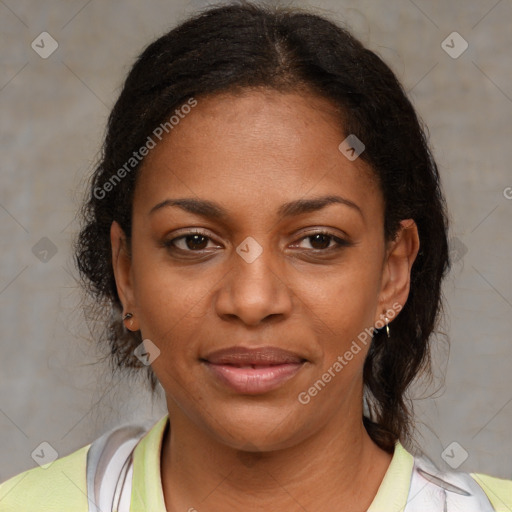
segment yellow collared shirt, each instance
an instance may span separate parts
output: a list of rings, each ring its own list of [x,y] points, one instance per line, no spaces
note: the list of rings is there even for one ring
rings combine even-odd
[[[39,467],[31,469],[13,477],[0,485],[0,512],[88,512],[86,476],[86,458],[90,444],[69,455],[56,460],[46,468]],[[144,435],[136,447],[133,456],[133,473],[130,512],[166,512],[160,472],[160,456],[163,437],[169,419],[167,413]],[[414,457],[397,442],[392,460],[388,469],[368,512],[402,512],[406,505],[414,462]],[[487,475],[471,474],[485,492],[497,512],[512,512],[512,481],[495,478]]]

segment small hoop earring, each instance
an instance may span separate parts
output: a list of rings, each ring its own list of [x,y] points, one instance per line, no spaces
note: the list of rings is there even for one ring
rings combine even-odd
[[[385,317],[386,325],[386,329],[387,337],[390,338],[390,336],[389,321],[388,317]]]

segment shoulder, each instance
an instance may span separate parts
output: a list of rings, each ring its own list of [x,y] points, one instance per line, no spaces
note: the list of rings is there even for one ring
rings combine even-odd
[[[471,477],[476,481],[486,494],[497,512],[510,512],[512,509],[512,480],[502,479],[483,474],[471,473]]]
[[[5,512],[17,512],[21,511],[42,512],[67,512],[71,510],[75,512],[88,512],[86,477],[86,468],[87,454],[90,444],[66,456],[58,459],[45,467],[37,467],[21,473],[0,484],[0,511]]]
[[[478,473],[469,473],[458,471],[447,471],[441,470],[425,455],[414,456],[412,476],[410,482],[408,505],[407,511],[440,510],[450,510],[479,511],[512,512],[512,481]]]

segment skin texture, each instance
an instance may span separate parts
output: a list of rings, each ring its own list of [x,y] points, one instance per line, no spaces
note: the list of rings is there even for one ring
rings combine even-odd
[[[362,372],[367,345],[305,406],[296,397],[315,383],[351,345],[360,333],[380,320],[383,313],[407,301],[411,268],[419,248],[418,232],[413,220],[404,220],[397,238],[387,244],[384,238],[384,202],[375,177],[362,160],[349,161],[337,148],[345,136],[328,100],[312,95],[247,89],[241,93],[197,98],[198,104],[145,159],[134,194],[132,239],[129,251],[120,226],[114,222],[111,231],[114,268],[119,295],[126,311],[135,315],[127,327],[141,331],[143,339],[150,339],[161,351],[152,366],[166,394],[171,426],[164,438],[161,462],[162,482],[167,510],[229,511],[284,510],[290,511],[367,510],[373,499],[392,458],[371,441],[362,424]],[[295,352],[307,360],[297,374],[276,390],[257,395],[240,394],[222,385],[199,360],[210,352],[237,345],[247,347],[275,346]],[[311,212],[280,219],[276,211],[285,202],[337,194],[355,203],[360,209],[336,203]],[[213,200],[228,211],[222,221],[190,213],[172,205],[149,212],[162,201],[178,198]],[[249,236],[257,241],[263,252],[249,264],[235,250]],[[184,235],[193,227],[209,238],[183,239],[166,248],[163,243]],[[334,238],[313,238],[319,229],[350,243],[337,249]]]

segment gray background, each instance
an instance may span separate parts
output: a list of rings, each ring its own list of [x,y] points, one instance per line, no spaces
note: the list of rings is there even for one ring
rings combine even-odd
[[[161,395],[152,400],[141,381],[117,378],[113,380],[84,323],[69,244],[77,230],[75,216],[86,177],[97,157],[106,120],[129,66],[144,46],[208,2],[91,0],[0,0],[0,108],[1,112],[0,267],[0,481],[35,465],[30,453],[45,440],[62,456],[74,451],[117,424],[136,419],[153,423],[166,412]],[[512,188],[512,135],[511,32],[512,4],[510,0],[451,1],[397,0],[388,2],[320,0],[294,3],[347,23],[359,38],[393,67],[430,130],[431,140],[441,172],[452,219],[452,247],[456,263],[445,287],[448,320],[443,327],[451,341],[450,358],[441,340],[436,345],[436,384],[418,403],[418,442],[439,465],[448,468],[440,453],[455,440],[470,454],[459,469],[512,478],[512,386],[512,281],[511,246]],[[43,30],[49,32],[60,46],[48,59],[42,59],[30,46]],[[469,43],[469,48],[455,60],[440,45],[455,30]],[[446,371],[445,383],[436,394],[431,392],[442,385],[442,374]],[[446,42],[457,50],[459,42]],[[457,448],[451,455],[461,457]]]

